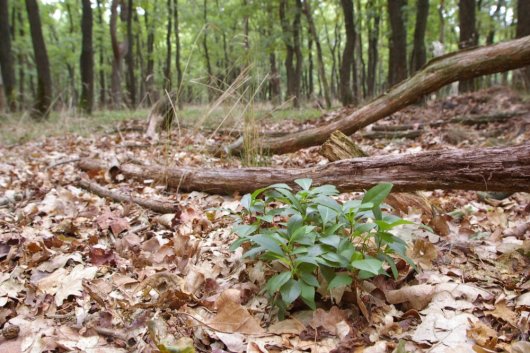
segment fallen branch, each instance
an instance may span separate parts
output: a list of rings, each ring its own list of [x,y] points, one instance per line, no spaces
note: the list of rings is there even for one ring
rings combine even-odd
[[[125,194],[110,190],[94,182],[83,179],[77,181],[76,185],[84,189],[101,197],[107,198],[117,202],[131,202],[135,203],[144,208],[149,209],[155,212],[160,213],[174,213],[176,210],[176,205],[172,203],[168,202],[152,200],[147,200],[142,198],[126,195]]]
[[[363,138],[370,139],[397,139],[402,138],[413,139],[419,137],[423,132],[423,130],[405,130],[401,131],[398,130],[394,131],[374,131],[361,134]]]
[[[463,189],[497,191],[530,191],[530,144],[517,146],[489,148],[442,150],[400,155],[389,155],[366,158],[357,158],[335,162],[322,166],[300,169],[280,169],[276,167],[221,169],[223,168],[169,168],[161,166],[142,166],[130,163],[121,164],[116,170],[126,177],[142,181],[148,179],[185,191],[197,190],[212,193],[229,194],[235,192],[245,193],[275,183],[287,183],[292,184],[293,180],[300,178],[312,178],[315,184],[334,184],[342,191],[358,191],[369,188],[381,182],[393,182],[395,191],[429,190],[438,189]],[[79,162],[79,167],[83,170],[106,169],[107,165],[103,161],[86,159]]]
[[[279,154],[291,152],[304,148],[323,144],[333,131],[340,130],[348,136],[364,127],[390,115],[416,101],[423,96],[433,92],[450,83],[489,74],[506,71],[530,65],[530,36],[517,39],[479,48],[460,51],[433,59],[421,70],[413,76],[395,86],[390,90],[349,115],[325,125],[298,132],[281,137],[263,137],[259,142],[262,150],[274,154]],[[240,154],[243,146],[239,145],[226,151],[231,154]]]

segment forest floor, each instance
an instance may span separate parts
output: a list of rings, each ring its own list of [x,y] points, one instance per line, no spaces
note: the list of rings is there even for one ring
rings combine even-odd
[[[242,248],[230,252],[229,245],[237,238],[231,231],[233,213],[239,211],[241,195],[210,195],[200,192],[180,193],[148,180],[137,182],[117,176],[111,180],[108,173],[82,173],[75,163],[81,157],[99,158],[114,163],[127,160],[167,166],[238,167],[242,162],[236,158],[216,158],[206,152],[209,144],[233,141],[232,137],[180,127],[156,144],[150,144],[137,128],[146,128],[145,119],[110,123],[95,132],[55,134],[36,140],[29,138],[0,145],[0,330],[0,352],[158,352],[154,341],[174,342],[173,352],[207,351],[218,352],[426,352],[530,352],[530,193],[503,195],[460,190],[420,192],[427,202],[415,205],[397,195],[393,199],[394,212],[407,219],[432,225],[434,234],[414,226],[403,226],[395,234],[410,243],[410,255],[417,264],[417,271],[401,265],[398,279],[382,276],[358,284],[359,297],[365,305],[360,310],[350,288],[344,288],[341,296],[319,298],[316,312],[296,305],[285,321],[279,321],[262,289],[270,270],[265,263],[242,258]],[[370,155],[409,153],[428,150],[521,144],[530,140],[530,103],[506,88],[493,89],[431,101],[424,106],[412,106],[381,121],[377,125],[413,124],[415,129],[423,128],[418,138],[369,139],[361,133],[351,137]],[[139,197],[174,202],[175,213],[159,215],[132,203],[114,203],[75,186],[80,177],[91,179],[111,189]],[[308,167],[328,163],[314,147],[285,155],[268,157],[261,163],[279,167]],[[505,121],[472,125],[452,124],[430,127],[424,123],[461,116],[526,111]],[[263,123],[264,131],[289,131],[324,123],[348,112],[342,109],[310,121],[273,119]],[[400,303],[390,304],[385,296],[391,289],[404,298]],[[362,193],[351,193],[340,198],[360,198]]]

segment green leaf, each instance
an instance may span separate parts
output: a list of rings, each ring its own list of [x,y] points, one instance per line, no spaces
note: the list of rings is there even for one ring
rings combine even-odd
[[[389,266],[395,279],[397,280],[399,275],[397,267],[393,259],[389,256],[385,254],[381,253],[382,254],[378,254],[378,257],[386,262]]]
[[[362,200],[362,204],[370,202],[374,205],[374,208],[378,207],[389,194],[393,186],[391,183],[382,183],[373,187],[366,192]]]
[[[295,264],[299,265],[306,264],[318,265],[318,262],[317,262],[315,257],[309,256],[301,256],[295,259]]]
[[[344,274],[338,274],[329,282],[328,287],[329,290],[339,287],[343,286],[347,286],[351,285],[352,281],[352,277],[350,275]]]
[[[353,261],[351,264],[352,267],[361,270],[377,275],[380,271],[382,268],[383,264],[380,260],[371,258],[372,259],[366,259]]]
[[[288,185],[284,183],[279,183],[271,185],[266,189],[283,189],[292,190],[292,188]]]
[[[282,287],[288,281],[292,278],[292,275],[290,271],[286,271],[279,274],[273,276],[268,280],[266,286],[265,290],[266,289],[270,295],[272,295]]]
[[[338,190],[337,189],[334,185],[321,185],[323,186],[316,187],[311,190],[311,193],[315,195],[319,195],[334,196],[339,194]]]
[[[298,274],[300,278],[300,279],[307,284],[314,287],[319,287],[320,285],[315,275],[311,273],[303,271],[302,271]]]
[[[249,211],[250,211],[251,204],[252,198],[250,194],[245,194],[242,198],[240,202],[240,203],[242,206],[244,208]]]
[[[337,215],[335,211],[334,211],[328,207],[320,205],[318,205],[317,208],[324,226],[330,222],[335,220]]]
[[[258,244],[267,251],[283,256],[285,256],[285,255],[279,244],[278,244],[276,240],[275,240],[269,236],[261,234],[259,234],[249,238],[250,241]]]
[[[239,225],[232,227],[232,231],[240,237],[246,237],[250,235],[258,229],[258,225],[254,224],[250,224],[252,225]]]
[[[300,186],[303,190],[309,190],[310,186],[311,188],[312,180],[308,178],[304,178],[306,179],[296,179],[294,182]]]
[[[300,295],[301,294],[301,290],[300,283],[294,279],[290,279],[281,287],[280,292],[282,299],[286,304],[290,304],[296,300]]]
[[[337,212],[341,212],[342,208],[338,202],[330,197],[322,195],[319,195],[314,201],[314,203],[324,206],[328,207],[333,210]]]
[[[342,238],[340,236],[336,235],[329,235],[331,236],[321,237],[319,238],[319,242],[326,245],[331,246],[336,249],[337,249],[339,245]]]
[[[307,284],[303,282],[300,282],[301,293],[301,297],[305,304],[309,306],[312,310],[316,310],[316,306],[314,298],[315,296],[315,287]]]

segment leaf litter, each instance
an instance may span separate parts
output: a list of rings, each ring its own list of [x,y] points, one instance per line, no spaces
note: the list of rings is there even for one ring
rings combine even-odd
[[[351,288],[339,288],[331,296],[323,295],[314,313],[296,302],[285,321],[279,321],[262,290],[272,271],[265,263],[244,259],[241,247],[232,253],[228,248],[233,240],[231,213],[239,210],[240,195],[220,196],[197,192],[183,193],[154,184],[152,180],[132,181],[111,173],[82,174],[74,162],[85,157],[104,159],[114,164],[131,160],[146,164],[153,162],[167,166],[238,167],[241,162],[234,158],[214,158],[203,146],[230,141],[230,137],[183,130],[180,140],[171,134],[167,143],[150,145],[134,128],[131,132],[98,134],[87,137],[68,135],[11,146],[1,146],[0,179],[0,352],[203,352],[424,352],[529,352],[530,312],[530,194],[500,195],[467,191],[439,191],[392,195],[387,201],[401,217],[430,226],[434,232],[403,225],[398,235],[410,243],[409,255],[417,263],[417,270],[398,262],[399,278],[380,276]],[[365,139],[361,133],[352,137],[371,155],[415,152],[430,149],[517,144],[530,138],[530,115],[524,114],[507,121],[478,126],[443,125],[425,128],[418,139]],[[429,102],[423,107],[411,106],[377,124],[390,125],[413,122],[417,128],[430,121],[447,120],[460,115],[529,109],[517,95],[507,89],[493,89]],[[130,202],[115,203],[74,186],[81,176],[128,195],[175,203],[175,213],[159,215]],[[266,162],[277,167],[303,167],[328,163],[314,147],[283,156],[271,156]],[[288,122],[264,124],[268,131],[287,131],[325,123],[349,111],[343,109],[310,123]],[[344,199],[360,197],[357,192],[338,196]],[[146,122],[128,121],[132,127]]]

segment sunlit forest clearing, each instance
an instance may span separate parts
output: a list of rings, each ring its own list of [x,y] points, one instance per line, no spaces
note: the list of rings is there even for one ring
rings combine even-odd
[[[132,352],[366,352],[493,352],[530,353],[530,0],[0,0],[0,353],[80,352],[99,353]]]

